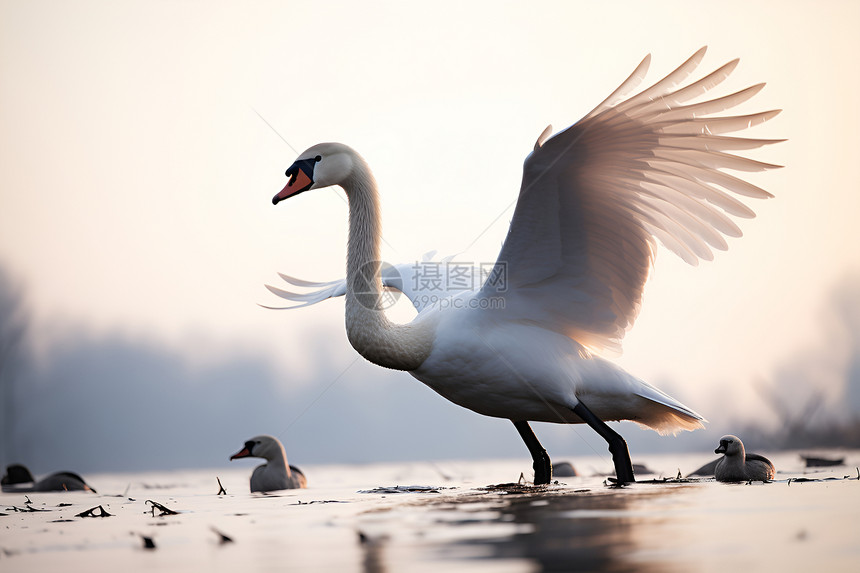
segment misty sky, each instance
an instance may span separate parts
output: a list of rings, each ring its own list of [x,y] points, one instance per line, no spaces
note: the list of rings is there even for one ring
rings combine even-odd
[[[711,420],[708,431],[669,439],[625,425],[632,449],[684,447],[732,431],[733,419],[779,425],[761,390],[776,390],[800,407],[815,390],[822,392],[829,408],[845,413],[858,406],[857,366],[860,296],[860,175],[857,169],[860,81],[856,73],[860,6],[853,2],[724,2],[707,10],[690,3],[440,2],[414,9],[395,2],[20,2],[0,0],[0,285],[26,309],[28,329],[15,366],[0,373],[14,401],[13,453],[0,451],[0,462],[25,461],[38,473],[59,469],[112,469],[217,465],[253,434],[268,432],[285,439],[289,457],[317,462],[527,454],[509,422],[481,418],[442,400],[408,375],[382,370],[357,359],[344,334],[342,300],[293,311],[268,311],[256,304],[279,304],[262,284],[277,284],[277,271],[317,281],[344,276],[346,207],[342,191],[323,190],[274,207],[270,203],[296,153],[319,141],[343,141],[367,158],[381,187],[385,260],[411,262],[430,249],[476,263],[494,261],[511,216],[524,158],[547,123],[561,130],[589,111],[620,83],[648,52],[654,56],[647,82],[662,77],[704,44],[710,48],[696,78],[737,56],[742,61],[719,95],[763,81],[769,85],[740,111],[782,108],[784,113],[747,135],[789,139],[754,155],[787,168],[748,177],[777,198],[747,202],[758,214],[715,260],[693,268],[661,249],[639,320],[624,342],[620,365],[670,393]],[[586,429],[536,427],[551,452],[605,450]]]

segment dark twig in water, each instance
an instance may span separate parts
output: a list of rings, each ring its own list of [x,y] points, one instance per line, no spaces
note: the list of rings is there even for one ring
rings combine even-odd
[[[209,527],[219,538],[219,544],[231,543],[235,541],[230,537],[221,532],[214,527]]]
[[[217,494],[215,495],[227,495],[227,493],[220,481],[220,478],[216,476],[216,480],[217,480],[219,486],[219,490]]]
[[[476,488],[476,489],[492,493],[509,494],[532,494],[536,492],[541,492],[546,491],[548,485],[534,485],[527,482],[525,483],[512,483],[494,484]]]
[[[100,505],[89,509],[76,515],[76,517],[86,518],[87,517],[109,517],[114,515],[109,513],[102,507],[104,506]],[[95,513],[98,509],[99,513]]]
[[[360,490],[356,493],[375,494],[386,494],[409,493],[439,493],[439,490],[444,489],[453,489],[451,488],[415,485],[407,486],[402,486],[399,485],[391,487],[383,486],[370,490]]]
[[[21,508],[16,506],[6,507],[7,511],[22,512],[39,512],[52,511],[47,509],[38,509],[28,505],[27,507]]]
[[[693,484],[714,481],[712,478],[692,478],[688,477],[686,478],[682,477],[679,470],[678,476],[672,478],[668,477],[664,477],[647,480],[637,480],[635,484],[649,484],[653,485],[674,484]],[[613,477],[608,479],[614,482]]]
[[[387,534],[383,534],[372,537],[359,530],[357,532],[360,545],[380,545],[389,540],[389,536]]]
[[[152,537],[145,536],[141,534],[140,535],[140,536],[142,540],[144,545],[143,544],[144,549],[152,550],[156,548],[156,546]]]
[[[852,477],[848,475],[842,477],[842,478],[836,477],[818,478],[794,477],[786,479],[789,486],[793,483],[823,482],[834,481],[860,481],[860,467],[857,470],[857,477]]]
[[[161,512],[158,516],[171,515],[177,515],[179,512],[172,510],[161,504],[152,500],[146,500],[145,503],[152,505],[151,512],[152,510],[152,516],[155,517],[155,510],[157,509]]]

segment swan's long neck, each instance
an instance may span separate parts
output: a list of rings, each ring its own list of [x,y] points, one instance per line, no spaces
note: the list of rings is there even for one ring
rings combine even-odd
[[[283,446],[280,446],[266,456],[267,465],[266,463],[267,471],[275,473],[280,473],[285,472],[288,479],[291,478],[291,472]]]
[[[416,370],[428,356],[432,347],[433,337],[432,321],[415,321],[409,324],[400,325],[390,322],[384,312],[383,293],[380,275],[380,263],[379,246],[381,238],[381,221],[378,196],[375,180],[364,160],[356,154],[353,171],[350,177],[341,184],[349,197],[349,230],[347,267],[346,328],[350,343],[362,356],[378,365],[399,370]]]

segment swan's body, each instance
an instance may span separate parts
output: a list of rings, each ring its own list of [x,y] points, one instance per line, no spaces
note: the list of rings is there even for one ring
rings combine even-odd
[[[307,488],[307,482],[303,472],[294,466],[288,465],[284,448],[280,441],[273,436],[261,435],[246,441],[242,450],[231,456],[231,460],[247,457],[256,457],[264,459],[268,462],[255,468],[250,479],[250,492],[268,492],[287,489]]]
[[[765,191],[717,170],[716,166],[757,170],[772,167],[721,151],[753,148],[771,142],[714,136],[768,120],[775,111],[738,118],[701,119],[700,115],[720,111],[750,98],[760,85],[717,100],[686,106],[680,105],[725,79],[736,61],[685,88],[671,91],[702,59],[704,48],[661,82],[624,102],[616,103],[644,74],[647,58],[617,91],[576,125],[551,137],[546,129],[525,163],[522,187],[511,226],[495,267],[479,289],[459,293],[443,303],[424,308],[409,325],[392,324],[383,313],[379,249],[381,230],[377,189],[372,173],[360,155],[344,144],[326,143],[311,147],[286,171],[290,182],[273,198],[274,203],[310,189],[340,184],[349,197],[350,221],[345,295],[347,333],[352,346],[369,361],[390,368],[406,370],[450,401],[484,415],[512,419],[535,459],[536,483],[549,482],[549,459],[527,422],[588,423],[609,442],[620,481],[634,480],[625,442],[602,421],[631,420],[665,433],[700,428],[702,416],[594,353],[620,349],[620,339],[636,318],[656,245],[655,236],[690,263],[713,257],[709,246],[726,249],[723,234],[739,236],[741,231],[723,212],[752,217],[752,212],[722,189],[759,197],[769,196]],[[288,299],[303,296],[272,289]],[[335,286],[327,296],[340,294]]]
[[[7,467],[2,480],[2,491],[8,493],[42,492],[59,491],[89,491],[96,493],[78,474],[66,471],[55,472],[39,480],[35,479],[26,466],[19,464],[14,464]]]
[[[753,481],[765,481],[772,480],[775,475],[775,469],[771,461],[760,455],[752,453],[746,453],[743,443],[738,437],[731,435],[721,437],[719,446],[715,449],[715,453],[721,453],[725,455],[717,461],[714,470],[714,476],[717,481],[728,482]]]

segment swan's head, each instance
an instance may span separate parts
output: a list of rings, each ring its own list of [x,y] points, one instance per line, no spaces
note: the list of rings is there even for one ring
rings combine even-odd
[[[744,453],[744,447],[740,439],[733,435],[725,435],[720,439],[719,446],[715,449],[715,453],[719,454],[721,453],[727,456],[732,456],[739,455]]]
[[[302,153],[286,171],[286,175],[289,179],[285,187],[273,197],[273,204],[311,189],[322,188],[343,183],[353,172],[357,155],[352,149],[345,145],[337,143],[322,143],[313,146]]]
[[[230,460],[248,457],[256,457],[271,460],[277,458],[279,453],[283,458],[283,446],[277,438],[267,435],[259,435],[245,442],[243,449],[231,456]]]

